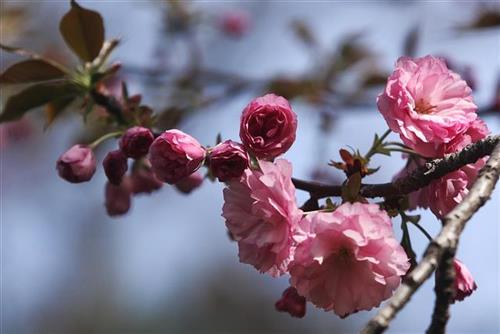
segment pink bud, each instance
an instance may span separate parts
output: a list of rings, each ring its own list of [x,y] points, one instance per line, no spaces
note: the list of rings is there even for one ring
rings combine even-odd
[[[144,156],[148,153],[149,148],[154,139],[153,133],[149,129],[142,127],[136,126],[127,130],[127,131],[122,137],[120,141],[120,148],[126,156],[134,159],[138,159]]]
[[[247,31],[249,27],[250,23],[250,19],[248,13],[243,11],[239,11],[233,10],[235,11],[226,12],[220,17],[219,22],[220,29],[227,35],[235,38],[239,38],[243,36]]]
[[[96,160],[92,149],[84,145],[78,145],[73,146],[67,151],[61,155],[57,161],[56,167],[60,177],[71,183],[79,183],[89,181],[95,172],[96,168]]]
[[[466,266],[461,262],[457,259],[454,259],[455,277],[455,301],[462,301],[466,297],[470,296],[473,292],[473,291],[477,289],[477,286],[472,275]]]
[[[114,185],[108,182],[106,183],[105,190],[105,205],[108,215],[112,217],[126,214],[129,210],[131,205],[131,194],[129,182],[125,181],[118,185]]]
[[[175,129],[166,131],[156,138],[150,148],[149,157],[154,174],[160,180],[170,184],[174,184],[196,171],[202,164],[205,157],[205,150],[196,139],[178,130]]]
[[[202,184],[204,179],[202,175],[198,172],[195,172],[187,177],[182,179],[174,185],[180,192],[187,194],[191,193],[194,189],[198,188]]]
[[[229,140],[219,144],[213,149],[210,155],[210,168],[213,175],[218,178],[220,182],[225,182],[233,178],[239,178],[248,166],[248,156],[242,145]]]
[[[149,194],[159,189],[163,186],[163,183],[156,178],[151,170],[144,168],[140,168],[132,173],[131,178],[132,193],[135,194],[145,193]]]
[[[123,152],[119,150],[115,150],[108,153],[103,161],[103,167],[106,175],[110,183],[116,185],[120,184],[123,176],[126,172],[128,168],[127,159]]]
[[[240,125],[240,137],[244,146],[259,159],[272,159],[286,152],[295,141],[297,125],[297,116],[292,110],[290,105],[286,99],[280,96],[273,94],[269,94],[255,99],[249,103],[242,113]]]
[[[306,301],[304,297],[299,295],[297,291],[294,287],[288,287],[283,293],[281,299],[276,302],[275,305],[276,310],[280,312],[287,312],[293,317],[301,318],[304,317],[306,310]]]

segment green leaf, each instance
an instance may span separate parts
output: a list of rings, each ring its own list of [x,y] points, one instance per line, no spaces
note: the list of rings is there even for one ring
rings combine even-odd
[[[44,129],[47,129],[62,112],[74,101],[75,97],[76,96],[68,96],[70,97],[65,97],[57,99],[52,101],[47,104],[45,109],[46,117],[46,123]]]
[[[104,42],[104,25],[102,17],[98,12],[86,9],[77,4],[75,0],[71,0],[71,9],[61,18],[59,29],[66,43],[81,60],[88,62],[93,61],[99,54]]]
[[[64,77],[66,73],[59,68],[41,59],[30,59],[28,60],[22,61],[12,65],[3,72],[0,76],[0,83],[5,84],[16,84],[33,82],[44,81],[61,78]]]
[[[59,82],[57,83],[42,83],[33,85],[25,89],[19,93],[10,97],[7,101],[0,116],[0,122],[12,121],[20,118],[28,111],[32,109],[43,105],[54,100],[78,96],[79,92],[77,87],[67,82]]]
[[[341,192],[342,200],[350,202],[354,202],[358,199],[361,186],[361,178],[362,180],[360,173],[355,173],[349,177],[346,183],[342,186]]]

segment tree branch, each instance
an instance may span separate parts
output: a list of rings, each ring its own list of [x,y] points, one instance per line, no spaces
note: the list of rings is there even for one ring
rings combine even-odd
[[[394,196],[407,194],[422,188],[426,186],[433,181],[470,163],[474,163],[479,159],[485,156],[490,155],[494,148],[500,141],[500,135],[495,135],[486,138],[475,143],[469,145],[460,151],[455,153],[449,154],[442,158],[432,160],[415,170],[407,176],[390,183],[376,184],[362,184],[360,191],[360,195],[368,198]],[[317,182],[301,180],[294,178],[292,180],[296,188],[308,192],[316,198],[320,198],[341,195],[341,185],[330,185]]]
[[[440,232],[432,241],[427,248],[421,261],[414,270],[407,275],[400,286],[388,302],[368,323],[362,331],[363,334],[381,333],[385,331],[394,317],[406,304],[419,287],[428,279],[439,263],[446,262],[448,258],[452,258],[456,250],[460,235],[464,228],[466,223],[479,208],[489,199],[498,180],[500,172],[500,144],[497,144],[485,166],[480,171],[477,180],[475,181],[466,197],[448,214],[443,219],[443,227]],[[499,137],[490,137],[489,140]]]

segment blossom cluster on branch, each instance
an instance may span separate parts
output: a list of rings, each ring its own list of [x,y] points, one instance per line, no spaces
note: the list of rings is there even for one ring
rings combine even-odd
[[[105,206],[109,216],[119,216],[129,212],[133,195],[151,193],[168,184],[187,194],[201,186],[205,179],[224,183],[222,213],[230,238],[237,243],[239,260],[272,277],[289,276],[289,285],[275,305],[276,309],[298,317],[305,316],[307,302],[343,318],[355,312],[372,309],[388,299],[417,265],[408,225],[413,224],[431,240],[431,236],[419,223],[420,217],[407,212],[417,207],[428,208],[441,220],[467,196],[487,158],[483,154],[439,175],[426,170],[427,183],[404,192],[366,195],[371,186],[362,183],[363,178],[378,171],[369,164],[375,154],[403,153],[407,162],[405,167],[385,189],[416,177],[431,159],[443,159],[485,142],[490,130],[479,117],[469,84],[448,67],[444,59],[428,55],[420,58],[400,57],[376,103],[389,128],[382,136],[376,135],[368,152],[339,150],[341,161],[332,161],[329,165],[344,172],[346,181],[339,185],[324,185],[292,178],[292,163],[282,157],[296,141],[298,118],[287,98],[271,92],[254,99],[242,110],[239,128],[239,141],[218,137],[214,146],[203,146],[192,136],[176,128],[160,128],[151,108],[141,104],[141,95],[129,96],[126,84],[121,85],[120,96],[113,96],[101,82],[104,77],[113,77],[120,65],[107,66],[106,59],[118,42],[105,42],[101,16],[71,1],[72,9],[62,18],[60,30],[68,45],[83,62],[74,73],[55,63],[32,54],[33,61],[45,68],[42,80],[58,80],[42,87],[52,98],[41,101],[64,109],[64,104],[83,96],[89,113],[96,105],[102,108],[103,117],[116,131],[109,131],[89,144],[76,144],[60,156],[56,163],[57,172],[62,179],[72,183],[89,182],[99,166],[93,150],[107,139],[118,139],[115,149],[108,151],[101,164],[108,181],[105,186]],[[452,300],[461,301],[477,288],[472,275],[463,263],[455,258]],[[3,122],[16,119],[33,106],[21,102],[29,93],[29,89],[10,98],[0,117]],[[37,79],[27,75],[26,63],[13,65],[2,74],[2,80],[24,83]],[[232,16],[220,23],[229,34],[240,36],[248,24],[243,17]],[[76,32],[84,26],[78,20],[94,25],[95,40],[82,40]],[[401,217],[402,241],[396,239],[392,219]],[[311,198],[300,206],[296,199],[296,189],[307,191]],[[402,142],[387,141],[390,131],[398,134]],[[24,50],[9,48],[14,52],[26,54]],[[368,199],[381,196],[380,202]]]

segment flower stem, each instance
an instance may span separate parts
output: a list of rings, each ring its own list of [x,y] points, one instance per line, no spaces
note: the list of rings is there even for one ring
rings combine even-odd
[[[122,135],[123,131],[115,131],[117,132],[112,132],[104,135],[100,137],[90,144],[88,146],[93,149],[95,148],[103,142],[107,140],[108,139]]]

